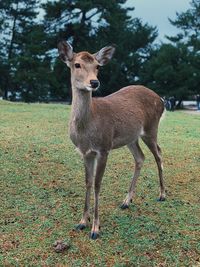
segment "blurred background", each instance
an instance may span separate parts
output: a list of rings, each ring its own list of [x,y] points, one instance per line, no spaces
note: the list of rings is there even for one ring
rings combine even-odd
[[[84,50],[94,53],[104,46],[110,44],[116,44],[117,48],[114,58],[109,64],[100,70],[99,78],[101,82],[101,86],[96,95],[102,97],[130,84],[142,84],[152,89],[165,98],[174,97],[179,107],[183,100],[194,99],[200,92],[200,0],[183,1],[177,0],[170,3],[178,11],[170,18],[162,0],[143,1],[133,0],[61,0],[57,1],[33,0],[7,0],[0,2],[0,97],[6,100],[31,102],[40,101],[48,102],[55,101],[66,101],[71,102],[70,73],[66,66],[58,59],[57,45],[58,41],[63,39],[69,41],[76,52]],[[154,19],[156,13],[162,13],[163,23],[167,21],[173,31],[165,32],[164,28],[161,32]],[[158,22],[162,27],[162,19]],[[143,9],[147,13],[140,13]]]

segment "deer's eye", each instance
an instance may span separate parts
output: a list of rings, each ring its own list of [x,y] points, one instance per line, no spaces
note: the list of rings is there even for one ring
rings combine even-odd
[[[75,68],[81,68],[81,65],[79,63],[75,63]]]
[[[99,64],[98,66],[97,64],[96,69],[99,70],[100,68]]]

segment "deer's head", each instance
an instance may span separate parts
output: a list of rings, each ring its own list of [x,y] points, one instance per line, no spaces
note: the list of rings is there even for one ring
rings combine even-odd
[[[115,46],[107,46],[103,48],[95,54],[91,54],[87,52],[74,53],[71,45],[65,41],[61,41],[58,45],[58,49],[61,60],[71,69],[71,79],[73,87],[74,87],[80,90],[90,91],[94,91],[98,89],[100,83],[97,77],[98,73],[99,66],[103,66],[103,65],[107,64],[112,57],[115,51]]]

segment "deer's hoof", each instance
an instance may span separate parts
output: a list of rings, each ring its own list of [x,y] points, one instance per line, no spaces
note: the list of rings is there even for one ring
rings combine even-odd
[[[91,232],[90,235],[90,239],[94,240],[98,239],[100,235],[99,234],[98,232]]]
[[[76,227],[76,229],[77,231],[82,230],[86,228],[86,225],[84,224],[78,224]]]
[[[158,202],[165,201],[166,199],[166,198],[162,196],[157,199]]]
[[[129,208],[129,205],[124,203],[121,205],[121,209],[124,209],[122,210],[127,209]]]

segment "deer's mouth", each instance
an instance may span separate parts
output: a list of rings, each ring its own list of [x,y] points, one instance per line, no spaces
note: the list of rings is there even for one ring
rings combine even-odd
[[[99,86],[94,88],[95,87],[93,87],[89,85],[85,87],[85,90],[91,92],[89,91],[93,92],[97,90],[98,90]]]

